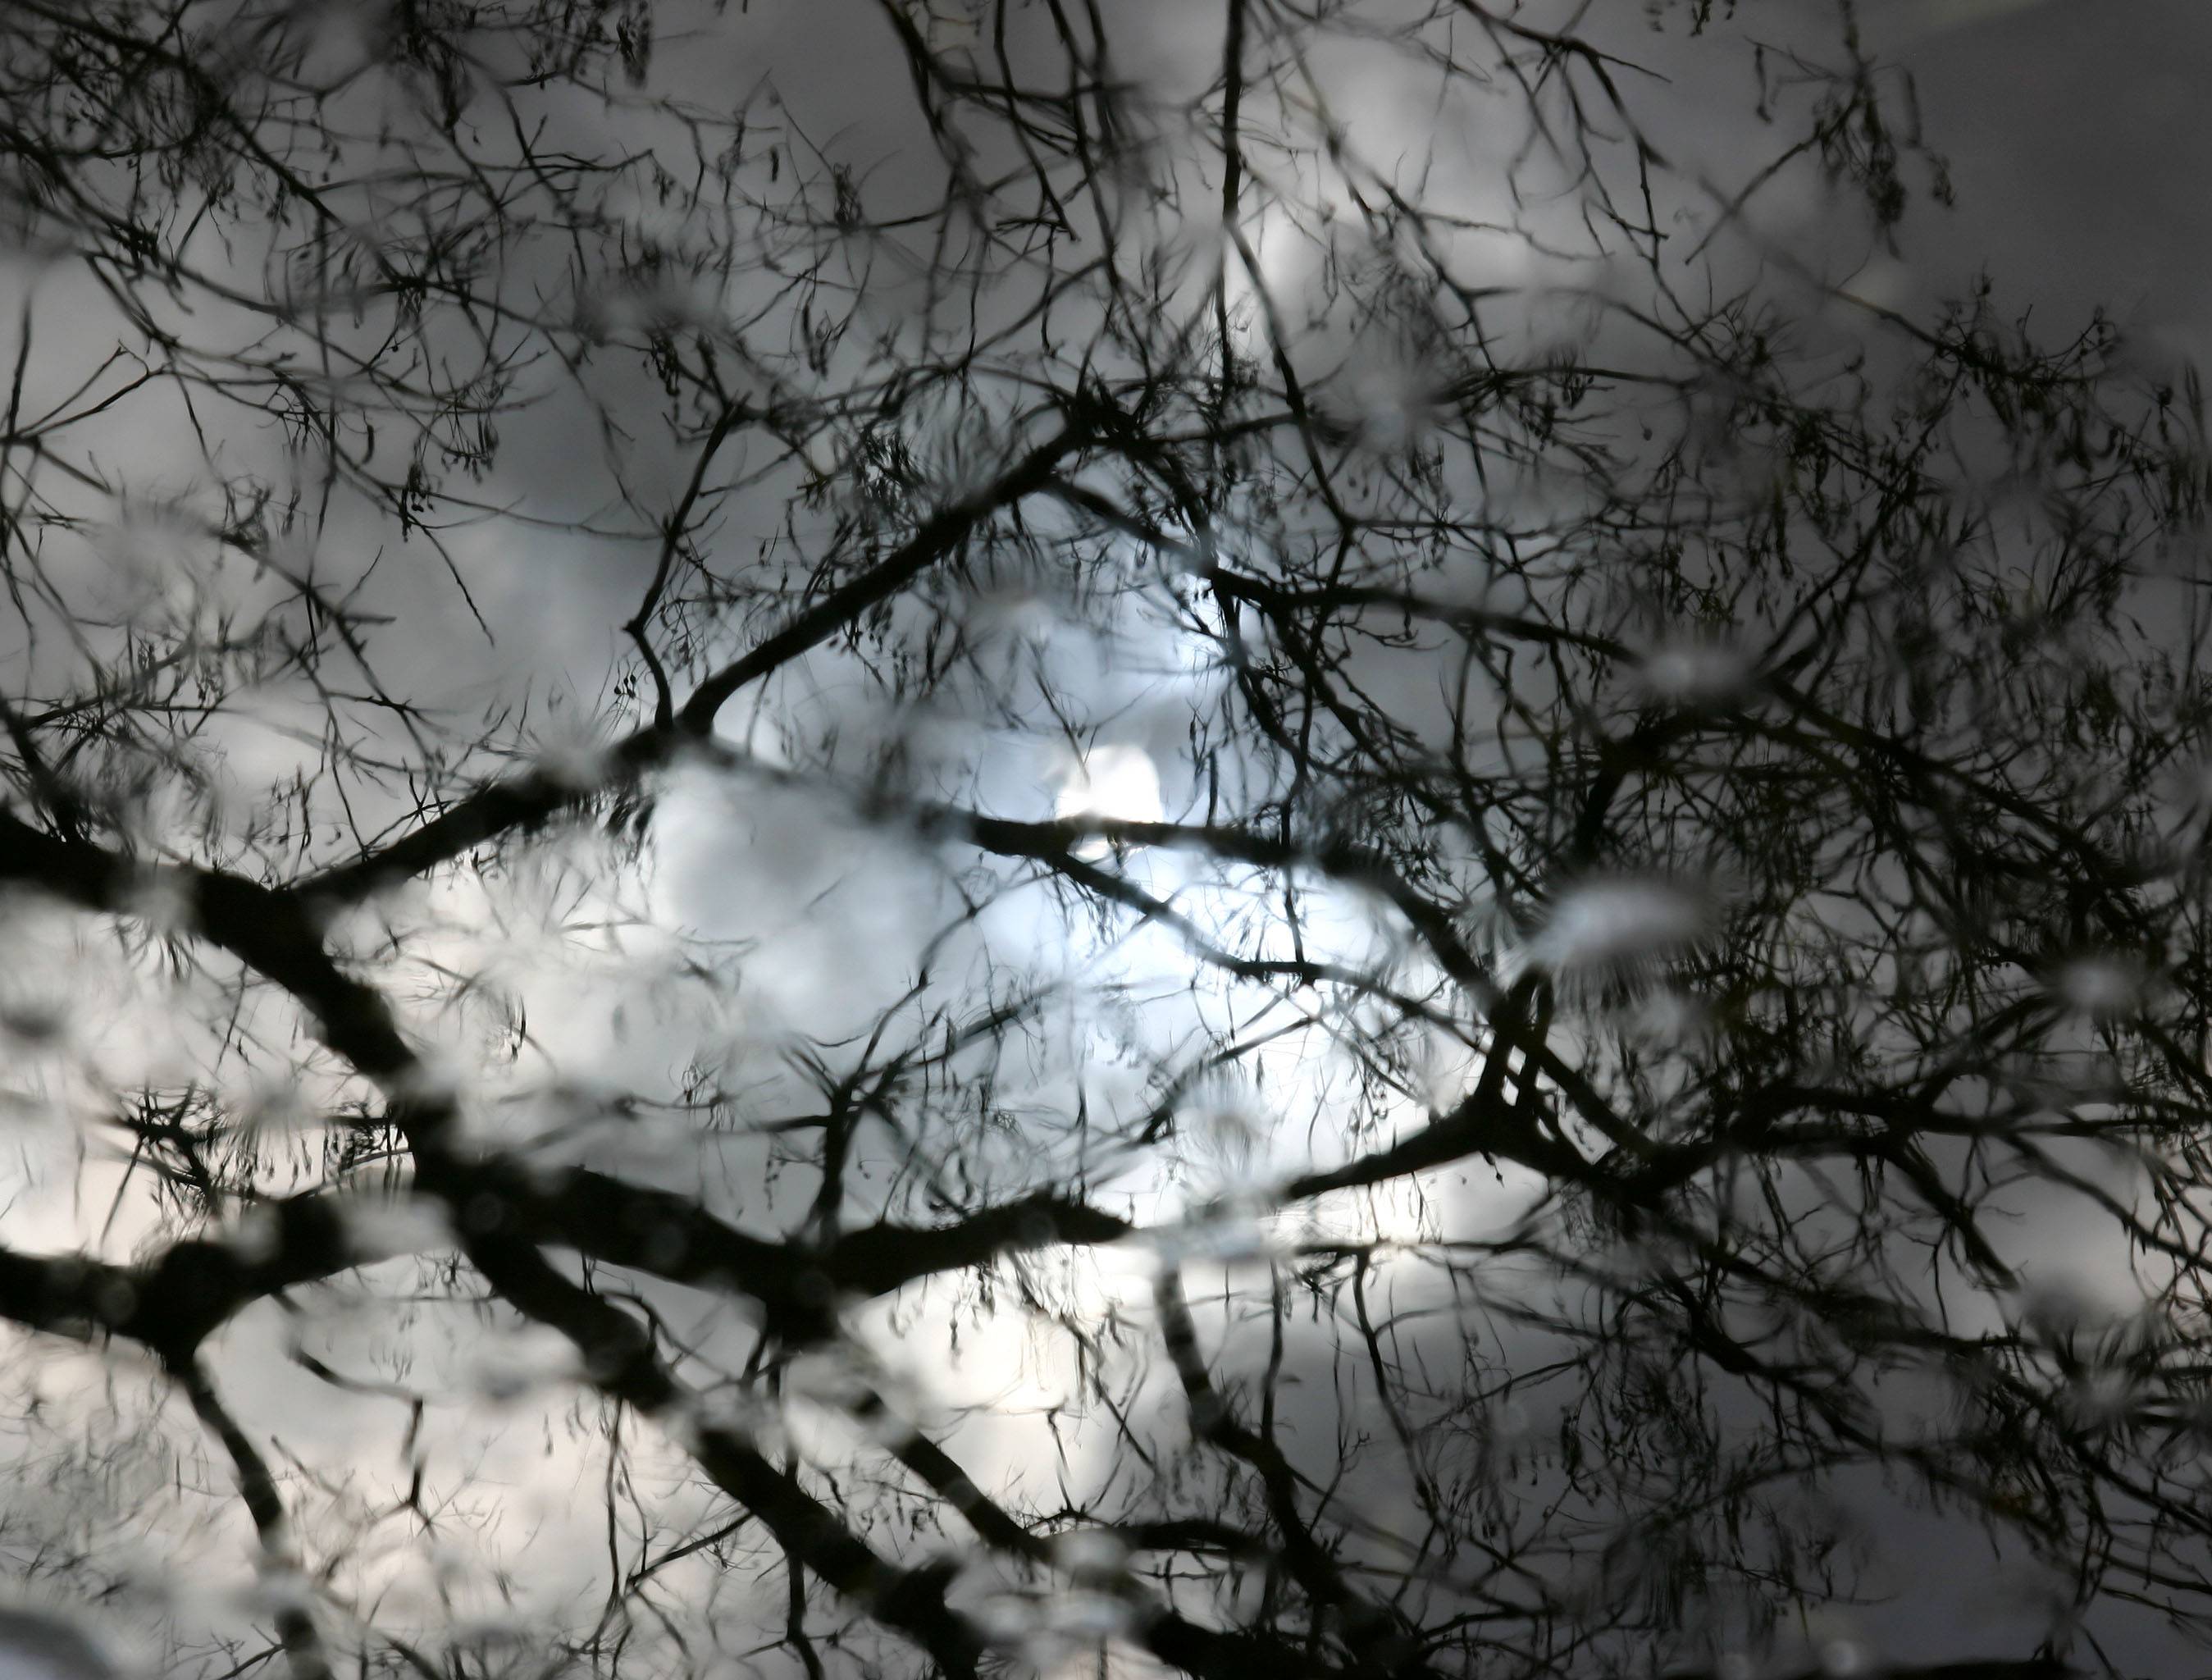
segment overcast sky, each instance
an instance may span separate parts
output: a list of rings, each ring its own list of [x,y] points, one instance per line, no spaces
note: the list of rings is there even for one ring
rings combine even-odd
[[[1903,305],[1953,291],[1984,265],[1998,281],[2001,298],[2060,332],[2103,302],[2150,352],[2212,356],[2212,131],[2201,115],[2204,90],[2212,87],[2212,8],[2194,0],[1868,0],[1868,27],[1916,72],[1932,143],[1949,158],[1959,194],[1955,209],[1917,210],[1904,228],[1902,261],[1881,266],[1888,301]],[[858,951],[881,960],[888,922],[933,911],[928,881],[871,865],[881,904],[848,896],[824,911],[811,897],[814,878],[847,867],[813,832],[811,813],[753,813],[742,837],[734,816],[710,822],[714,796],[702,794],[670,837],[663,886],[684,920],[729,935],[788,940],[794,954],[766,997],[790,1015],[819,1019],[825,994],[846,989]],[[527,664],[534,653],[554,650],[587,701],[635,587],[627,572],[580,544],[548,539],[487,579],[488,616],[518,632],[495,658]],[[1920,1592],[1911,1610],[1867,1624],[1891,1643],[1940,1602],[1960,1604],[1957,1653],[1970,1652],[1992,1605],[2009,1610],[1976,1554],[1948,1552],[1940,1535],[1884,1517],[1884,1533]],[[376,1404],[330,1402],[283,1362],[271,1317],[240,1333],[234,1355],[269,1373],[240,1409],[291,1436],[365,1439]],[[589,1543],[562,1531],[592,1513],[571,1506],[581,1463],[565,1455],[525,1464],[530,1427],[497,1429],[512,1464],[468,1429],[455,1429],[449,1452],[485,1451],[489,1470],[542,1491],[544,1555]],[[870,102],[869,81],[848,57],[808,46],[823,73],[788,76],[793,107],[813,96],[823,131],[838,131]],[[617,1031],[586,1032],[592,1002],[565,1002],[580,1053],[615,1062]],[[2166,1663],[2146,1629],[2129,1635],[2143,1665]],[[643,1065],[660,1047],[625,1039],[621,1054]],[[337,1318],[331,1339],[375,1331]],[[793,7],[775,52],[792,54]],[[386,1406],[379,1427],[392,1437],[402,1420]],[[562,1020],[564,1005],[549,999],[540,1020]],[[404,1464],[395,1450],[380,1468],[397,1476]],[[1941,1655],[1954,1647],[1932,1632],[1926,1642]],[[534,1400],[525,1407],[531,1426],[544,1427]],[[746,867],[729,867],[741,837]],[[1969,1604],[1978,1580],[1990,1597]]]
[[[1952,282],[1985,264],[2008,300],[2033,306],[2052,329],[2100,303],[2146,340],[2203,358],[2212,342],[2212,127],[2204,121],[2204,94],[2212,85],[2212,9],[2187,0],[1878,0],[1868,10],[1869,33],[1915,71],[1932,140],[1951,158],[1959,196],[1955,209],[1910,228],[1911,253],[1938,279]]]

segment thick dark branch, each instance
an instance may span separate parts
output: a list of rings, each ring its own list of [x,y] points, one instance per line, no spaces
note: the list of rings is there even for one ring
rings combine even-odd
[[[787,1341],[814,1341],[834,1333],[838,1294],[884,1295],[927,1276],[985,1265],[1000,1251],[1117,1242],[1135,1231],[1126,1220],[1068,1198],[1038,1193],[936,1228],[882,1221],[854,1231],[827,1249],[752,1235],[727,1224],[684,1196],[629,1184],[587,1169],[570,1171],[550,1188],[507,1161],[492,1160],[447,1162],[440,1173],[444,1192],[465,1214],[490,1214],[536,1243],[568,1247],[590,1258],[679,1282],[744,1294],[760,1304],[769,1331]],[[389,1255],[363,1247],[349,1223],[354,1198],[320,1191],[265,1202],[249,1210],[249,1226],[228,1238],[185,1239],[138,1265],[123,1266],[75,1257],[34,1257],[0,1249],[0,1316],[27,1328],[80,1336],[102,1330],[144,1344],[173,1363],[187,1360],[209,1335],[245,1307],[289,1287],[319,1281]]]
[[[1271,1434],[1255,1432],[1238,1421],[1228,1403],[1212,1385],[1176,1267],[1164,1269],[1154,1288],[1165,1344],[1188,1402],[1193,1433],[1251,1468],[1260,1478],[1270,1518],[1281,1538],[1283,1556],[1291,1573],[1317,1610],[1325,1607],[1340,1619],[1341,1635],[1360,1672],[1408,1677],[1434,1673],[1420,1659],[1413,1631],[1392,1610],[1371,1602],[1352,1588],[1334,1555],[1319,1542],[1298,1507],[1299,1477]]]
[[[528,1242],[502,1233],[474,1235],[466,1245],[470,1258],[505,1300],[526,1316],[558,1330],[578,1346],[599,1390],[674,1428],[715,1483],[756,1515],[790,1554],[841,1592],[927,1650],[948,1676],[974,1674],[985,1649],[975,1630],[945,1599],[953,1570],[937,1564],[904,1570],[882,1559],[802,1487],[732,1428],[701,1421],[694,1399],[657,1360],[643,1327],[619,1308],[559,1275]],[[1208,1680],[1229,1680],[1257,1671],[1329,1676],[1336,1671],[1288,1643],[1204,1628],[1164,1606],[1140,1603],[1137,1637],[1156,1657]],[[898,1456],[940,1494],[957,1500],[988,1542],[1034,1560],[1043,1555],[1042,1545],[981,1495],[955,1463],[934,1445],[917,1436]]]
[[[0,812],[0,880],[39,887],[84,909],[129,915],[152,899],[189,916],[195,932],[278,985],[313,1015],[325,1044],[380,1084],[403,1076],[416,1061],[375,989],[346,974],[326,952],[319,929],[299,898],[226,873],[192,866],[142,863],[96,845],[43,835],[9,813]]]
[[[196,1360],[171,1366],[171,1373],[185,1391],[200,1420],[220,1441],[233,1464],[241,1493],[263,1549],[264,1567],[297,1574],[299,1566],[290,1542],[289,1525],[274,1477],[258,1449],[223,1405],[207,1375]],[[273,1618],[296,1680],[333,1680],[333,1673],[310,1613],[297,1603],[280,1602]]]
[[[1400,1141],[1329,1170],[1303,1175],[1291,1181],[1280,1192],[1285,1201],[1307,1199],[1338,1190],[1364,1188],[1456,1163],[1477,1154],[1509,1160],[1557,1182],[1589,1187],[1599,1179],[1595,1166],[1566,1144],[1543,1134],[1533,1121],[1528,1108],[1497,1093],[1479,1088],[1447,1112]]]
[[[933,1275],[982,1266],[1001,1251],[1119,1241],[1135,1229],[1126,1221],[1074,1200],[1042,1193],[975,1213],[947,1227],[925,1227],[884,1221],[856,1229],[826,1246],[756,1237],[732,1227],[681,1195],[629,1185],[594,1172],[572,1171],[550,1190],[535,1187],[526,1174],[502,1163],[454,1168],[460,1193],[498,1196],[526,1233],[537,1242],[568,1246],[589,1257],[677,1281],[740,1292],[760,1303],[769,1332],[791,1341],[811,1341],[833,1333],[837,1294],[881,1295]]]
[[[876,564],[830,591],[736,660],[706,677],[668,724],[643,728],[610,747],[596,777],[537,769],[486,786],[451,806],[431,822],[364,857],[298,882],[294,890],[305,903],[353,904],[390,885],[420,875],[511,831],[546,822],[583,800],[620,790],[678,755],[687,743],[710,736],[717,713],[732,695],[845,630],[866,612],[955,554],[981,524],[1051,482],[1054,472],[1087,441],[1088,432],[1072,424],[1027,454],[997,479],[939,511]]]
[[[1006,1205],[979,1210],[951,1226],[921,1228],[881,1221],[846,1233],[824,1258],[825,1267],[837,1286],[870,1295],[886,1293],[921,1277],[983,1265],[996,1253],[1061,1245],[1079,1245],[1110,1244],[1131,1236],[1136,1228],[1123,1220],[1070,1198],[1042,1192]]]
[[[915,1640],[954,1680],[974,1675],[984,1647],[967,1619],[945,1603],[946,1573],[934,1569],[905,1570],[881,1558],[806,1490],[732,1428],[700,1421],[691,1397],[655,1357],[643,1327],[618,1308],[559,1275],[527,1240],[500,1233],[478,1233],[466,1245],[471,1261],[507,1302],[527,1318],[559,1330],[580,1348],[600,1391],[677,1430],[714,1483],[754,1514],[789,1553],[838,1592],[865,1607],[878,1620]]]
[[[996,514],[1049,484],[1060,465],[1087,441],[1089,429],[1072,423],[1026,455],[997,479],[948,506],[924,522],[913,536],[871,569],[843,583],[734,662],[705,679],[678,713],[678,727],[693,737],[708,735],[721,707],[736,691],[763,678],[856,622],[862,615],[953,555],[974,532]]]

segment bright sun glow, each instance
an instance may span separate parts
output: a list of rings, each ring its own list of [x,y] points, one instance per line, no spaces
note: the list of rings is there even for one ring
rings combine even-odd
[[[1151,757],[1140,748],[1128,746],[1103,746],[1095,747],[1066,770],[1055,809],[1058,817],[1097,816],[1128,821],[1158,821],[1163,815],[1159,776]]]

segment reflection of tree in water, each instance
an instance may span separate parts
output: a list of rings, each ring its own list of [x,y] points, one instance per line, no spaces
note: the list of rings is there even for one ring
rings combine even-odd
[[[1825,290],[1819,253],[1760,240],[1761,207],[1794,192],[1877,234],[1931,181],[1907,89],[1831,19],[1756,52],[1708,6],[1653,8],[1664,42],[1501,7],[870,8],[810,27],[646,0],[375,8],[17,0],[0,17],[12,380],[0,460],[6,607],[10,1171],[0,1310],[17,1325],[1,1544],[30,1601],[0,1617],[0,1664],[94,1673],[52,1606],[87,1603],[169,1673],[441,1676],[1061,1671],[1389,1675],[2126,1671],[2156,1618],[2203,1626],[2204,996],[2197,385],[2141,378],[2104,326],[2043,344],[1977,301],[1912,320]],[[1726,188],[1669,169],[1668,134],[1737,121],[1713,91],[1748,73],[1762,161]],[[1646,46],[1711,83],[1641,76]]]

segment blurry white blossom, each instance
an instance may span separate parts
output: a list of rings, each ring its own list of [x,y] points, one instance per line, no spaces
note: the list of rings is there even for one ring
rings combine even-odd
[[[1006,1647],[1017,1647],[1037,1634],[1043,1625],[1043,1615],[1038,1603],[1024,1594],[1009,1592],[996,1593],[982,1600],[969,1615],[981,1637],[993,1645]]]
[[[354,1258],[364,1263],[449,1247],[455,1239],[445,1210],[440,1204],[418,1196],[349,1197],[338,1208]]]
[[[2011,1317],[2017,1328],[2029,1337],[2047,1345],[2066,1347],[2078,1353],[2089,1351],[2113,1338],[2124,1339],[2139,1322],[2144,1303],[2126,1299],[2124,1286],[2094,1287],[2087,1274],[2055,1266],[2028,1275],[2011,1294]]]
[[[1591,993],[1638,983],[1660,962],[1686,951],[1713,932],[1717,910],[1711,894],[1684,882],[1650,876],[1611,876],[1588,879],[1567,889],[1555,900],[1542,926],[1521,950],[1512,968],[1544,973],[1571,990]]]
[[[1149,1233],[1148,1241],[1162,1267],[1175,1267],[1195,1260],[1224,1265],[1271,1262],[1280,1246],[1273,1227],[1273,1208],[1262,1197],[1248,1193],[1206,1205],[1175,1223]]]
[[[1009,650],[1041,647],[1049,641],[1060,619],[1054,603],[1025,581],[1017,581],[980,590],[971,599],[967,626],[969,635],[975,646],[1001,646]]]
[[[1060,1533],[1052,1542],[1053,1559],[1059,1567],[1079,1580],[1094,1580],[1115,1578],[1126,1566],[1129,1549],[1119,1535],[1108,1529],[1087,1528]]]
[[[1358,445],[1379,455],[1400,455],[1419,446],[1436,420],[1437,392],[1432,372],[1402,356],[1389,356],[1364,362],[1350,380],[1348,391]]]
[[[1052,1673],[1070,1659],[1131,1631],[1138,1619],[1136,1605],[1115,1593],[1087,1586],[1043,1595],[1003,1591],[987,1598],[970,1612],[971,1620],[987,1641],[1002,1650],[1015,1653],[1041,1673]]]
[[[539,1326],[526,1326],[484,1337],[475,1345],[470,1372],[471,1386],[478,1397],[497,1406],[515,1404],[544,1390],[577,1379],[582,1366],[573,1344],[558,1333]]]
[[[273,1209],[258,1206],[247,1208],[223,1233],[224,1245],[242,1261],[250,1265],[259,1265],[275,1257],[281,1245],[282,1233],[280,1220]]]
[[[1756,662],[1747,651],[1713,635],[1695,635],[1665,638],[1644,652],[1634,672],[1635,686],[1650,700],[1686,708],[1723,707],[1741,698],[1752,688],[1757,674]]]
[[[1054,1596],[1048,1607],[1047,1625],[1050,1633],[1070,1641],[1088,1642],[1113,1637],[1127,1632],[1133,1622],[1133,1608],[1127,1600],[1104,1591],[1079,1589]]]
[[[2148,977],[2143,965],[2128,956],[2106,953],[2081,954],[2060,965],[2050,977],[2050,990],[2070,1008],[2100,1020],[2131,1013],[2142,1001]]]

